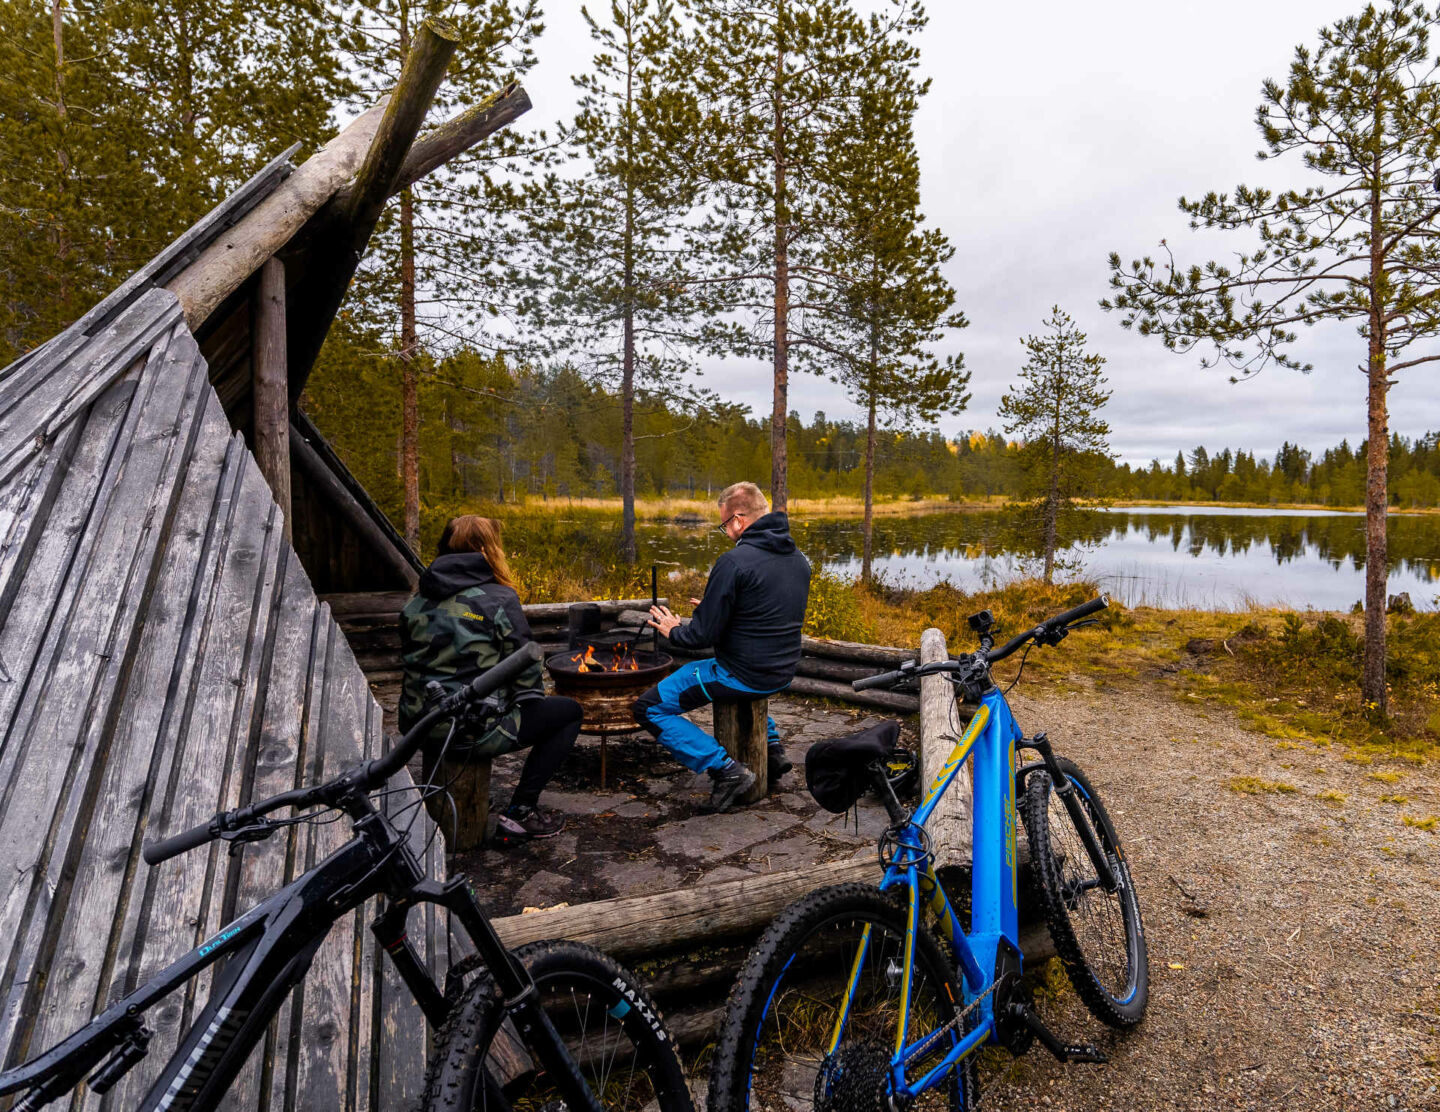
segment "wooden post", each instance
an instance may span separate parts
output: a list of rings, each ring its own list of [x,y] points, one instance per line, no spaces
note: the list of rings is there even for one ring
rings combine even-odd
[[[253,443],[256,460],[283,515],[283,537],[289,543],[292,539],[291,476],[289,442],[289,401],[286,360],[286,301],[284,264],[273,255],[260,268],[254,301],[254,340],[252,358],[252,381]]]
[[[920,696],[920,735],[921,791],[928,790],[953,750],[958,734],[956,725],[960,720],[953,687],[943,675],[922,677]],[[971,810],[973,790],[970,766],[967,761],[926,825],[938,865],[970,865],[972,832]],[[920,655],[921,664],[947,659],[948,653],[944,634],[935,627],[922,632]]]
[[[756,781],[752,789],[739,799],[744,803],[751,803],[764,798],[768,790],[767,734],[768,698],[762,697],[749,700],[717,702],[713,704],[713,721],[716,739],[731,757],[746,765],[755,773]]]
[[[449,853],[464,852],[480,848],[485,841],[489,819],[489,792],[492,764],[488,757],[470,760],[445,760],[433,771],[427,758],[424,762],[426,782],[435,785],[446,785],[446,792],[427,795],[426,805],[432,819],[441,830]]]

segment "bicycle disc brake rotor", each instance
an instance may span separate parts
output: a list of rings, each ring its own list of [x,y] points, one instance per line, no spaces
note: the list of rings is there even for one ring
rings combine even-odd
[[[878,1042],[868,1041],[844,1046],[826,1059],[816,1077],[814,1100],[815,1112],[888,1112],[887,1087],[890,1059],[890,1052]]]

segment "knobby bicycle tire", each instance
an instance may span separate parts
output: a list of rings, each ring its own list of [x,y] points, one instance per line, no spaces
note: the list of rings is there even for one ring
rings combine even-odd
[[[861,1112],[888,1107],[884,1089],[898,1018],[862,1020],[873,987],[881,998],[900,973],[892,961],[902,959],[906,909],[871,886],[855,883],[819,889],[794,902],[774,920],[752,949],[731,992],[711,1068],[707,1112],[743,1112],[750,1108],[791,1112],[809,1106],[820,1112]],[[922,921],[915,950],[920,977],[913,976],[910,1042],[957,1016],[964,1004],[948,946],[943,948]],[[915,1107],[971,1112],[979,1106],[979,1088],[973,1054],[946,1080],[917,1099]],[[855,927],[872,927],[864,975],[879,974],[873,986],[858,984],[842,1038],[831,1055],[827,1048],[857,949]],[[961,1035],[961,1025],[940,1041],[926,1065],[937,1062]],[[835,1080],[849,1070],[846,1083]],[[784,1041],[775,1036],[783,1027]]]
[[[1148,1000],[1148,955],[1140,909],[1127,861],[1106,809],[1085,774],[1069,759],[1057,758],[1061,767],[1078,791],[1081,809],[1119,884],[1112,893],[1097,884],[1096,872],[1067,808],[1054,792],[1051,776],[1041,768],[1028,774],[1022,812],[1031,852],[1035,885],[1057,951],[1080,998],[1095,1017],[1110,1026],[1123,1029],[1137,1025],[1143,1018]]]
[[[513,951],[532,976],[546,1013],[564,1041],[603,1108],[635,1112],[651,1107],[663,1112],[693,1112],[693,1104],[674,1042],[656,1007],[635,976],[605,954],[581,943],[543,940]],[[419,1106],[420,1112],[469,1112],[487,1107],[487,1094],[497,1086],[503,1090],[506,1104],[520,1110],[563,1106],[561,1096],[547,1084],[542,1071],[499,1079],[484,1069],[495,1035],[494,988],[489,976],[478,976],[464,988],[439,1034]]]

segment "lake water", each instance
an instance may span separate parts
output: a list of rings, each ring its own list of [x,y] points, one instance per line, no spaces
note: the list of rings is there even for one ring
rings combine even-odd
[[[1239,609],[1251,603],[1331,610],[1348,609],[1364,596],[1364,515],[1338,512],[1167,506],[1110,508],[1076,513],[1062,529],[1064,575],[1091,578],[1124,604],[1170,608]],[[878,516],[875,521],[874,569],[893,582],[924,585],[947,579],[968,590],[1038,571],[1039,544],[1034,516],[1010,510]],[[1392,515],[1389,522],[1389,592],[1408,592],[1417,607],[1431,610],[1440,591],[1440,516]],[[796,539],[811,559],[844,576],[860,574],[862,534],[858,519],[796,520],[792,523]],[[653,524],[639,528],[640,558],[705,566],[729,544],[715,529]]]

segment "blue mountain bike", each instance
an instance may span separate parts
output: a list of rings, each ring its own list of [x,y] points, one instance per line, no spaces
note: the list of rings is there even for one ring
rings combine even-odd
[[[1115,830],[1093,786],[1073,763],[1055,755],[1044,734],[1025,739],[989,672],[991,664],[1032,645],[1053,645],[1108,604],[1102,596],[1035,626],[994,650],[988,610],[969,619],[982,649],[957,659],[917,665],[855,682],[855,688],[891,687],[924,675],[943,674],[978,708],[915,814],[907,813],[892,791],[886,764],[898,737],[898,722],[814,746],[807,758],[807,777],[817,798],[831,810],[843,810],[871,788],[883,799],[892,822],[879,841],[883,878],[878,886],[847,884],[816,890],[782,911],[752,950],[730,998],[710,1073],[710,1112],[815,1109],[821,1112],[896,1112],[917,1107],[969,1112],[979,1104],[976,1051],[995,1043],[1018,1056],[1038,1040],[1060,1061],[1105,1061],[1093,1045],[1064,1043],[1039,1020],[1023,978],[1017,912],[1016,800],[1020,800],[1038,897],[1057,949],[1077,992],[1098,1019],[1122,1029],[1142,1019],[1149,993],[1146,943],[1130,872]],[[936,870],[925,825],[967,759],[974,763],[973,851],[968,907],[955,908]],[[1016,768],[1019,750],[1032,750],[1039,758]]]

